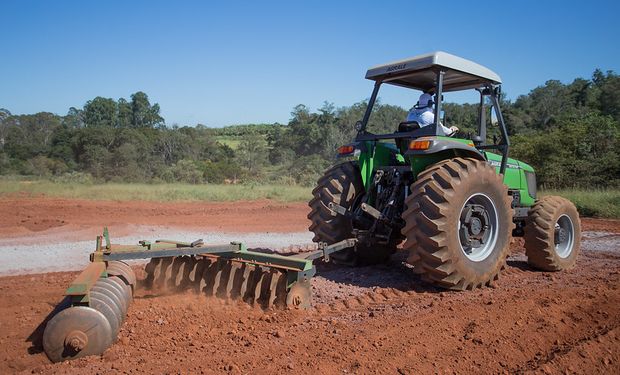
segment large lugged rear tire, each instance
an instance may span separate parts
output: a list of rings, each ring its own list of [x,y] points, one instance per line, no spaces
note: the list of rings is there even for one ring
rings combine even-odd
[[[329,203],[334,202],[351,211],[355,208],[354,205],[358,204],[360,196],[365,193],[363,184],[358,166],[353,162],[346,162],[330,168],[318,181],[317,185],[313,191],[313,198],[309,203],[311,210],[307,217],[312,221],[309,230],[314,233],[313,241],[331,244],[352,237],[352,221],[343,215],[332,216],[332,211],[328,208]],[[381,263],[386,261],[394,251],[396,247],[378,246],[367,247],[358,245],[355,249],[348,249],[332,254],[331,258],[338,263],[352,265],[361,265]]]
[[[509,194],[499,174],[486,162],[469,158],[456,158],[437,163],[418,175],[418,179],[411,186],[411,194],[406,201],[407,210],[402,214],[406,224],[402,232],[407,239],[404,246],[409,252],[409,263],[413,264],[415,272],[422,275],[423,280],[445,288],[457,290],[473,289],[490,283],[498,278],[509,251],[510,234],[513,227]]]
[[[322,177],[318,180],[317,185],[312,192],[313,198],[309,203],[311,211],[308,215],[308,219],[312,221],[309,230],[314,233],[313,242],[324,242],[331,244],[345,239],[351,236],[352,228],[350,220],[341,215],[333,216],[331,211],[328,207],[329,203],[334,202],[342,206],[347,209],[350,209],[358,196],[364,192],[362,181],[358,167],[353,162],[346,162],[335,166],[326,171]]]
[[[581,229],[579,215],[577,209],[569,200],[556,196],[545,196],[538,200],[529,213],[524,237],[526,253],[529,265],[544,271],[559,271],[574,267],[580,248]]]

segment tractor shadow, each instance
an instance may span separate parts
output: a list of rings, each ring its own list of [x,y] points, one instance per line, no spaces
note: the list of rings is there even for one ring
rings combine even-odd
[[[446,290],[444,290],[423,282],[419,276],[413,272],[412,267],[406,263],[407,256],[407,252],[399,249],[386,263],[369,266],[358,266],[356,267],[336,264],[332,262],[324,262],[319,260],[313,261],[317,271],[316,276],[339,284],[346,284],[357,287],[366,289],[379,288],[393,288],[404,292],[411,291],[419,293],[438,293]],[[294,249],[287,251],[277,251],[267,248],[250,248],[251,251],[288,256],[303,256],[304,252],[300,253]]]
[[[419,275],[415,274],[412,268],[406,261],[407,257],[407,253],[401,250],[396,252],[387,263],[375,265],[355,267],[339,265],[333,263],[315,262],[317,272],[316,276],[340,284],[349,285],[370,290],[374,288],[392,288],[405,292],[428,293],[438,293],[446,290],[431,285],[422,281]]]
[[[319,277],[340,284],[346,284],[365,289],[380,288],[390,288],[397,289],[404,292],[411,291],[418,293],[438,293],[446,290],[431,285],[422,281],[419,275],[415,274],[411,266],[406,263],[407,251],[399,250],[386,263],[369,266],[358,266],[356,267],[336,264],[332,262],[325,262],[318,260],[314,262],[317,272],[315,277]],[[302,255],[293,250],[289,252],[277,252],[271,249],[265,248],[252,248],[251,251],[289,256]]]
[[[534,268],[527,263],[527,260],[517,259],[512,259],[508,258],[506,262],[507,269],[512,268],[514,268],[521,271],[532,272],[538,272],[536,273],[544,272]]]

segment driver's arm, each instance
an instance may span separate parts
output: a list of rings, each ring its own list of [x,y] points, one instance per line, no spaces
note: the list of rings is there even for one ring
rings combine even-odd
[[[440,122],[439,123],[443,131],[446,136],[451,136],[455,134],[455,133],[459,131],[459,128],[455,126],[452,126],[449,128],[445,126]]]

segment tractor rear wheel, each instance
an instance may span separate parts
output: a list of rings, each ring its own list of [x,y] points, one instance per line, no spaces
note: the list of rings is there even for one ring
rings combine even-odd
[[[309,230],[314,233],[313,241],[332,244],[352,237],[352,220],[342,215],[333,216],[328,204],[333,202],[343,207],[349,211],[353,211],[359,203],[361,197],[365,192],[360,172],[356,162],[346,162],[337,165],[326,171],[322,177],[318,180],[317,185],[312,192],[314,197],[309,203],[311,210],[307,217],[312,221]],[[354,249],[346,249],[333,254],[329,257],[336,263],[351,265],[365,265],[386,262],[394,252],[397,246],[365,246],[359,245]]]
[[[524,237],[526,253],[529,265],[544,271],[558,271],[571,268],[575,265],[580,246],[581,229],[579,215],[576,208],[569,200],[555,196],[545,196],[538,200],[529,213]]]
[[[509,194],[499,174],[486,162],[469,158],[456,158],[436,163],[418,175],[418,179],[411,186],[411,193],[405,202],[407,208],[403,215],[406,224],[402,232],[406,237],[405,249],[409,250],[409,263],[413,264],[415,273],[421,274],[423,280],[445,288],[459,290],[472,289],[486,285],[497,279],[509,252],[509,237],[513,226]]]

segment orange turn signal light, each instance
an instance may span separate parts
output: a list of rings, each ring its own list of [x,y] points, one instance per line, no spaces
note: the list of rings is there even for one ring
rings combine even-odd
[[[338,148],[338,150],[337,150],[339,155],[345,155],[353,153],[355,151],[355,147],[350,145],[346,145]]]
[[[409,149],[412,150],[425,150],[429,149],[431,145],[431,141],[429,140],[412,140],[409,145]]]

